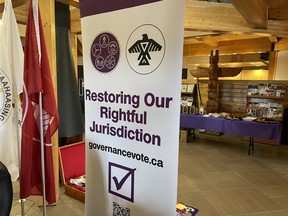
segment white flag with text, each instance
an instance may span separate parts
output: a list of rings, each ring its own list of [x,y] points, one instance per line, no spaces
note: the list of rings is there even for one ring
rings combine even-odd
[[[23,64],[24,57],[23,50],[16,20],[12,7],[11,0],[6,0],[0,28],[0,102],[0,161],[4,163],[10,173],[12,181],[16,181],[19,176],[19,148],[21,117],[21,104],[19,99],[19,95],[22,91],[23,87]]]

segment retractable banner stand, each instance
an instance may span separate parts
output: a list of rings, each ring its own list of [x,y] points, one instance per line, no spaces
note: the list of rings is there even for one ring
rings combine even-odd
[[[86,183],[85,214],[89,216],[109,216],[113,215],[126,216],[176,216],[178,156],[181,81],[184,27],[184,0],[80,0],[85,90],[86,173]]]

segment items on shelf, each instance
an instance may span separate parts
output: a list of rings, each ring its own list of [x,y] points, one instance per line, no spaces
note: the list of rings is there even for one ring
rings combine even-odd
[[[283,104],[275,102],[248,102],[246,108],[246,115],[249,116],[253,116],[258,117],[258,116],[262,117],[273,118],[281,120],[282,119],[283,111]]]
[[[189,97],[185,96],[187,97],[182,97],[181,100],[181,113],[192,114],[196,114],[196,109],[195,105],[191,105],[193,104],[193,97]]]
[[[181,99],[180,112],[183,113],[190,114],[194,114],[198,113],[198,109],[196,105],[196,96],[197,86],[196,88],[194,84],[182,84],[181,95]]]
[[[182,84],[181,88],[181,92],[184,93],[188,92],[187,91],[187,86],[189,85]]]
[[[194,90],[194,84],[182,84],[181,91],[183,93],[191,93],[192,94]]]
[[[284,85],[272,83],[263,82],[262,84],[261,82],[257,84],[249,84],[247,92],[247,103],[245,113],[246,116],[259,117],[276,119],[277,120],[281,120],[283,115],[283,99],[284,101],[286,87]]]
[[[248,87],[247,95],[250,96],[256,95],[272,97],[284,97],[285,95],[285,86],[283,85],[271,83],[260,83],[256,84],[250,84]]]

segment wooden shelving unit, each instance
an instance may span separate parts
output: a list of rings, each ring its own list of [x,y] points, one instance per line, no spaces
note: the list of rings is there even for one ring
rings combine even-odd
[[[286,98],[284,97],[272,96],[258,95],[248,95],[245,97],[250,98],[255,98],[264,99],[279,100],[283,100]]]

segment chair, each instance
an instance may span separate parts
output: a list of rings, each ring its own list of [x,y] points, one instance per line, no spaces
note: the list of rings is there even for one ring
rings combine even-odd
[[[0,216],[9,216],[11,210],[13,197],[13,193],[12,182],[10,174],[8,171],[8,170],[4,164],[0,161],[0,193],[1,191],[0,200]]]

